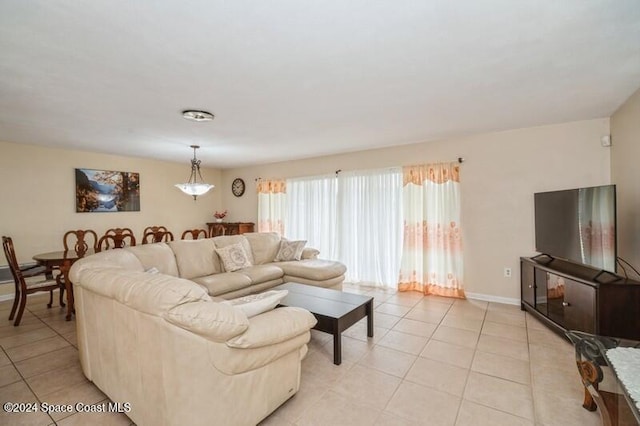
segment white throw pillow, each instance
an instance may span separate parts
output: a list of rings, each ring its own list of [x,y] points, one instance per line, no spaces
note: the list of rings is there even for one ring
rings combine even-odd
[[[238,243],[214,250],[219,256],[223,263],[224,267],[227,272],[232,272],[244,268],[251,267],[252,265],[243,247],[240,243]]]
[[[292,241],[287,240],[283,238],[280,243],[279,250],[274,260],[275,261],[286,261],[301,260],[302,253],[305,245],[307,242],[306,240]]]
[[[235,306],[243,311],[248,318],[252,317],[275,308],[288,294],[288,290],[272,290],[263,293],[255,294],[242,297],[221,302],[223,304]]]

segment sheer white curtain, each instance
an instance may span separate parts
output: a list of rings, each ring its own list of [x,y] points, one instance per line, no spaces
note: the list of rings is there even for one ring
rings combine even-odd
[[[398,167],[390,169],[362,171],[341,172],[338,176],[338,204],[337,221],[338,259],[347,266],[346,280],[350,282],[359,282],[369,285],[395,288],[400,267],[402,244],[402,169]]]
[[[286,192],[286,182],[283,180],[265,180],[258,182],[257,186],[258,198],[258,232],[277,232],[282,236],[284,233],[284,226],[286,214],[287,199]]]
[[[330,259],[337,259],[336,227],[337,223],[337,181],[334,175],[319,176],[291,179],[287,180],[288,203],[285,224],[286,231],[284,236],[292,240],[307,240],[307,246],[313,247],[319,250],[323,258]]]
[[[464,297],[462,282],[463,268],[460,223],[459,165],[452,163],[365,171],[341,172],[337,177],[329,175],[287,180],[287,211],[285,226],[287,238],[307,240],[309,246],[319,249],[323,258],[340,260],[347,265],[347,281],[383,287],[397,288],[402,291],[416,290],[445,296]]]
[[[463,281],[463,260],[460,221],[460,176],[458,163],[440,163],[426,165],[403,167],[404,232],[402,261],[398,289],[402,291],[416,290],[428,294],[464,298]]]

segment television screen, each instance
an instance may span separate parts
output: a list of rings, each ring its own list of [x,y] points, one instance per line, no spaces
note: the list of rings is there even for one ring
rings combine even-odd
[[[615,273],[616,269],[616,202],[615,185],[602,186],[538,193],[534,194],[535,212],[535,235],[536,251],[550,256],[564,259]]]

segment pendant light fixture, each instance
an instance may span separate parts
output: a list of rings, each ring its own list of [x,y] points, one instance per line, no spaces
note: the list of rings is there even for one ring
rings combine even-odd
[[[201,147],[197,145],[191,145],[194,151],[194,155],[191,161],[191,173],[188,182],[174,185],[186,194],[193,196],[194,202],[197,198],[197,197],[206,193],[215,186],[213,185],[205,183],[200,172],[200,167],[201,161],[196,158],[196,149]]]

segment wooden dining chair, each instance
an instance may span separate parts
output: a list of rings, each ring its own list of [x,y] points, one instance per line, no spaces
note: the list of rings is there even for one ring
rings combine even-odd
[[[122,248],[126,246],[136,246],[136,240],[132,230],[128,228],[113,228],[106,231],[104,235],[101,239],[107,236],[112,236],[114,239],[110,239],[115,246],[114,248]]]
[[[96,252],[101,252],[107,250],[123,248],[124,246],[119,243],[121,243],[116,236],[109,234],[104,234],[99,240],[97,245]]]
[[[88,229],[90,230],[71,230],[66,232],[63,237],[64,250],[67,251],[73,250],[77,253],[78,257],[83,257],[89,249],[91,249],[96,252],[98,251],[98,237],[95,231]],[[66,276],[63,272],[57,275],[56,280],[58,284],[61,288],[66,288]],[[73,292],[73,288],[69,286],[70,296],[72,299]]]
[[[144,244],[173,241],[174,237],[172,233],[168,231],[166,227],[162,226],[151,226],[144,229],[142,243]]]
[[[15,316],[14,327],[19,325],[25,309],[27,299],[27,295],[38,292],[49,291],[50,297],[47,307],[51,309],[53,301],[53,290],[60,288],[60,306],[66,306],[63,302],[64,288],[56,279],[52,278],[52,270],[38,265],[21,269],[18,263],[13,243],[10,237],[3,236],[2,241],[4,253],[15,282],[15,293],[14,302],[10,313],[9,320],[13,320]],[[40,276],[44,279],[36,281],[25,279]]]
[[[98,238],[96,232],[92,230],[70,230],[64,234],[63,241],[65,251],[72,250],[76,251],[79,254],[84,254],[90,249],[97,250]]]
[[[208,231],[204,229],[190,229],[192,230],[187,230],[182,233],[181,240],[189,239],[189,235],[193,240],[199,239],[200,237],[204,238],[208,238]]]

